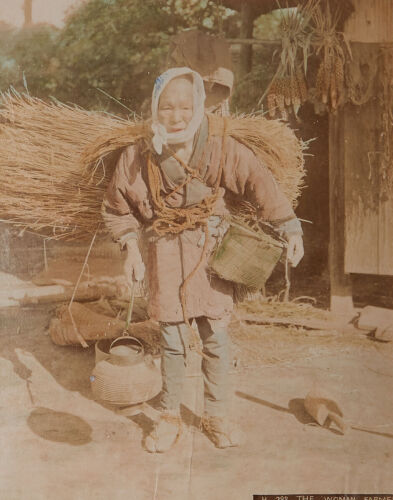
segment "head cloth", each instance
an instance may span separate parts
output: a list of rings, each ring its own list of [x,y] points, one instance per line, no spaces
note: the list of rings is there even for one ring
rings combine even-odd
[[[186,142],[192,139],[202,122],[204,114],[205,91],[202,77],[196,72],[186,67],[180,68],[171,68],[158,77],[155,82],[152,97],[152,129],[154,134],[152,141],[154,149],[158,154],[162,154],[162,146],[169,144],[178,144]],[[191,120],[185,129],[179,132],[172,133],[168,133],[163,125],[158,122],[158,106],[160,97],[163,90],[170,81],[175,78],[184,75],[191,75],[193,80],[193,115]]]

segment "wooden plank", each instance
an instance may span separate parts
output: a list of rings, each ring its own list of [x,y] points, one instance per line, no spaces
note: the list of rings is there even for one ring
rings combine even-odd
[[[345,33],[350,41],[366,42],[371,43],[388,43],[393,41],[393,2],[390,0],[354,0],[354,4],[355,10],[346,22]]]
[[[380,199],[379,214],[379,240],[378,244],[379,250],[379,265],[378,274],[393,276],[393,193],[389,192],[390,199],[384,200]]]
[[[345,120],[345,110],[338,110],[336,113],[329,116],[329,204],[330,226],[329,255],[330,286],[331,294],[330,307],[332,312],[336,314],[352,314],[353,310],[352,289],[351,277],[345,273],[344,266],[345,232],[345,223],[343,215],[345,212],[345,179],[344,172],[345,144],[344,140]]]
[[[251,313],[237,312],[235,316],[237,320],[250,322],[251,323],[271,324],[284,325],[290,325],[308,328],[318,330],[330,330],[341,329],[348,324],[344,321],[340,321],[335,318],[327,319],[322,319],[299,317],[292,316],[284,317],[274,317],[266,315],[262,313],[257,314]]]
[[[250,3],[244,2],[241,7],[241,15],[240,38],[252,38],[254,22],[256,15]],[[240,52],[240,64],[239,68],[240,74],[243,77],[251,71],[252,67],[253,45],[241,45]]]
[[[361,106],[349,105],[345,106],[345,128],[344,132],[345,150],[343,167],[345,172],[345,242],[345,273],[352,273],[379,274],[379,195],[380,183],[379,179],[378,110],[375,99],[372,100]]]

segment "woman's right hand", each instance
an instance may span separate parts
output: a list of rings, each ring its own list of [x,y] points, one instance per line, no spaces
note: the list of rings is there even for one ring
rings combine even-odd
[[[145,272],[145,266],[142,259],[138,244],[136,239],[132,239],[126,242],[127,256],[123,266],[125,276],[128,283],[130,284],[134,281],[139,281],[143,280]]]

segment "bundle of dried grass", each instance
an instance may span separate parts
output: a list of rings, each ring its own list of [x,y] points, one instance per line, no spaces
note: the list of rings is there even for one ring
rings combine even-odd
[[[267,104],[270,117],[275,117],[278,113],[284,120],[288,120],[288,112],[292,111],[296,117],[300,107],[307,99],[308,94],[305,76],[307,69],[307,61],[310,53],[311,37],[309,26],[310,21],[317,6],[319,0],[308,0],[294,9],[281,9],[280,33],[281,45],[280,63],[267,91]],[[264,99],[265,95],[261,98],[260,102]]]
[[[105,113],[87,111],[75,106],[68,106],[58,102],[46,103],[39,99],[11,92],[1,96],[0,121],[0,218],[53,239],[73,239],[89,237],[97,231],[101,222],[101,207],[103,196],[112,173],[114,163],[113,158],[124,147],[149,136],[149,123],[128,121]],[[250,148],[272,172],[287,196],[294,203],[299,195],[304,174],[303,163],[304,144],[297,139],[293,131],[282,122],[268,120],[262,117],[231,117],[229,121],[228,133]]]
[[[286,124],[279,120],[269,120],[262,116],[231,116],[226,118],[226,133],[251,149],[254,153],[272,173],[287,197],[295,205],[300,194],[305,173],[303,152],[307,145],[297,138],[293,130]],[[142,136],[146,137],[150,134],[147,122],[136,125],[132,124],[120,131],[111,132],[99,138],[83,152],[82,159],[85,171],[91,171],[95,177],[100,177],[99,171],[104,164],[103,160],[109,155],[134,141],[136,130],[140,134],[138,138]],[[224,131],[224,120],[221,116],[209,114],[209,135],[222,135]]]
[[[55,344],[64,346],[67,345],[80,345],[80,340],[75,333],[74,322],[78,329],[79,333],[85,341],[92,342],[104,338],[114,339],[124,334],[125,323],[120,319],[96,312],[89,307],[79,303],[75,302],[71,305],[72,319],[68,305],[61,306],[57,311],[57,316],[51,320],[49,330],[50,337]],[[146,320],[129,324],[128,334],[143,341],[150,351],[155,352],[159,352],[159,327],[157,323],[151,320]]]
[[[281,318],[302,317],[306,319],[327,319],[330,314],[325,311],[314,306],[315,299],[308,297],[299,297],[291,301],[282,302],[276,295],[262,300],[248,301],[244,302],[238,306],[237,310],[239,313],[256,314],[254,315],[264,314],[267,316]]]
[[[122,129],[129,122],[103,113],[89,112],[75,106],[71,107],[58,102],[46,103],[41,100],[12,92],[1,95],[0,126],[0,217],[5,220],[51,238],[57,239],[61,238],[76,239],[95,232],[100,222],[99,214],[106,179],[88,178],[81,169],[80,157],[84,149],[98,137],[110,132],[114,134]]]
[[[284,193],[291,202],[295,206],[300,195],[305,174],[304,165],[304,154],[307,144],[297,138],[293,130],[286,124],[279,120],[270,120],[264,117],[258,116],[245,116],[229,120],[227,126],[228,134],[251,149],[254,153],[261,161],[272,173]]]
[[[345,40],[342,33],[337,32],[337,26],[340,20],[340,13],[338,9],[332,13],[328,1],[324,6],[318,5],[313,14],[313,39],[317,47],[316,52],[318,56],[322,51],[320,65],[317,73],[316,82],[316,87],[317,97],[321,100],[323,104],[328,105],[330,100],[330,106],[333,111],[344,102],[344,70],[346,58],[344,47]]]

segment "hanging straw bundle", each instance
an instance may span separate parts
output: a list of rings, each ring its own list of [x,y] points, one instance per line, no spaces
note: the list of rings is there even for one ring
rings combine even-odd
[[[77,239],[89,237],[97,231],[101,222],[101,204],[108,183],[113,173],[114,157],[125,147],[150,136],[149,122],[133,122],[104,113],[87,111],[75,106],[68,106],[58,102],[46,103],[39,99],[11,92],[1,96],[0,109],[0,219],[28,229],[52,239]],[[304,173],[303,144],[285,123],[260,117],[229,117],[227,133],[251,149],[271,171],[287,196],[294,204],[299,195]],[[215,121],[216,128],[221,125]]]
[[[344,102],[344,71],[346,59],[345,45],[345,40],[343,34],[337,31],[337,26],[340,20],[340,13],[339,9],[332,13],[328,0],[323,9],[320,4],[313,12],[313,40],[317,47],[316,54],[320,55],[321,59],[316,79],[316,89],[317,97],[321,100],[323,104],[328,105],[330,100],[330,106],[333,111]],[[348,44],[347,49],[350,50]]]
[[[286,120],[288,119],[288,112],[292,111],[296,117],[300,107],[307,99],[308,95],[305,77],[307,70],[307,61],[310,54],[311,38],[309,24],[319,0],[307,0],[307,2],[299,6],[295,9],[282,9],[278,1],[278,4],[281,10],[280,34],[281,44],[280,62],[276,72],[266,92],[260,100],[261,103],[267,93],[267,105],[270,117],[274,117],[279,115]]]

